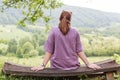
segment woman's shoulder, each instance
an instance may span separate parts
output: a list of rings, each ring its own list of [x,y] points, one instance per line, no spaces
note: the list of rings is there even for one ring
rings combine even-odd
[[[55,35],[58,31],[58,27],[52,27],[49,32],[50,34]]]
[[[79,32],[77,28],[73,27],[72,26],[71,31],[78,34]]]
[[[52,31],[53,33],[58,31],[58,27],[52,27],[51,29],[51,33]]]

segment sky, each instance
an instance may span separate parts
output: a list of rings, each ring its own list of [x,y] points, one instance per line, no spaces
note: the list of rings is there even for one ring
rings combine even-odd
[[[95,9],[103,11],[110,12],[120,13],[120,0],[60,0],[65,4],[75,6],[77,6],[89,8]]]

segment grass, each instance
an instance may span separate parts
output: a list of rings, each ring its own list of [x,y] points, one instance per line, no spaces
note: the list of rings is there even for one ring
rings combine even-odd
[[[41,56],[30,58],[24,58],[10,57],[0,56],[0,64],[3,64],[5,62],[10,62],[19,64],[29,66],[33,66],[37,65],[41,63],[43,59],[43,57]],[[0,67],[1,67],[1,66],[0,65]]]

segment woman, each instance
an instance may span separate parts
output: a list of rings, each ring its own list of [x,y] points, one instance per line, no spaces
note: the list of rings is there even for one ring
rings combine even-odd
[[[86,65],[88,67],[94,69],[100,69],[101,67],[95,64],[90,64],[87,59],[85,54],[84,53],[82,45],[80,40],[80,36],[78,32],[79,31],[77,31],[71,27],[71,24],[70,26],[72,12],[64,11],[63,10],[59,18],[60,22],[57,28],[54,28],[52,29],[47,41],[46,42],[44,48],[45,46],[46,53],[42,64],[36,67],[30,68],[35,71],[42,70],[44,69],[49,60],[50,60],[51,68],[58,68],[63,70],[67,70],[76,69],[80,67],[80,62],[79,64],[78,55]]]

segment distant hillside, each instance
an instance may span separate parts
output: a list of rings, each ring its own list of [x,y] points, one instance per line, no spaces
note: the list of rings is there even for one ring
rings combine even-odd
[[[72,25],[76,27],[104,27],[109,25],[113,23],[120,23],[120,14],[115,13],[111,13],[105,12],[100,11],[88,8],[79,7],[69,6],[65,6],[63,7],[58,9],[52,10],[52,16],[53,20],[50,22],[54,23],[55,26],[58,21],[59,16],[62,10],[67,10],[72,11],[73,14],[72,19]]]
[[[114,13],[109,13],[100,11],[87,8],[80,7],[68,6],[64,6],[62,7],[54,10],[53,9],[51,14],[52,20],[51,19],[50,23],[52,26],[56,26],[59,22],[59,16],[62,10],[67,10],[72,11],[73,14],[72,19],[72,26],[79,27],[102,27],[107,26],[113,23],[119,23],[120,21],[120,14]],[[0,24],[5,24],[3,25],[10,24],[15,24],[19,19],[23,17],[23,15],[22,15],[20,10],[12,9],[8,9],[10,10],[6,10],[5,13],[1,13],[0,11]],[[38,20],[37,24],[39,25],[43,25],[44,24],[43,21],[39,20]],[[45,14],[50,15],[50,11],[49,10],[45,12],[47,13]]]

